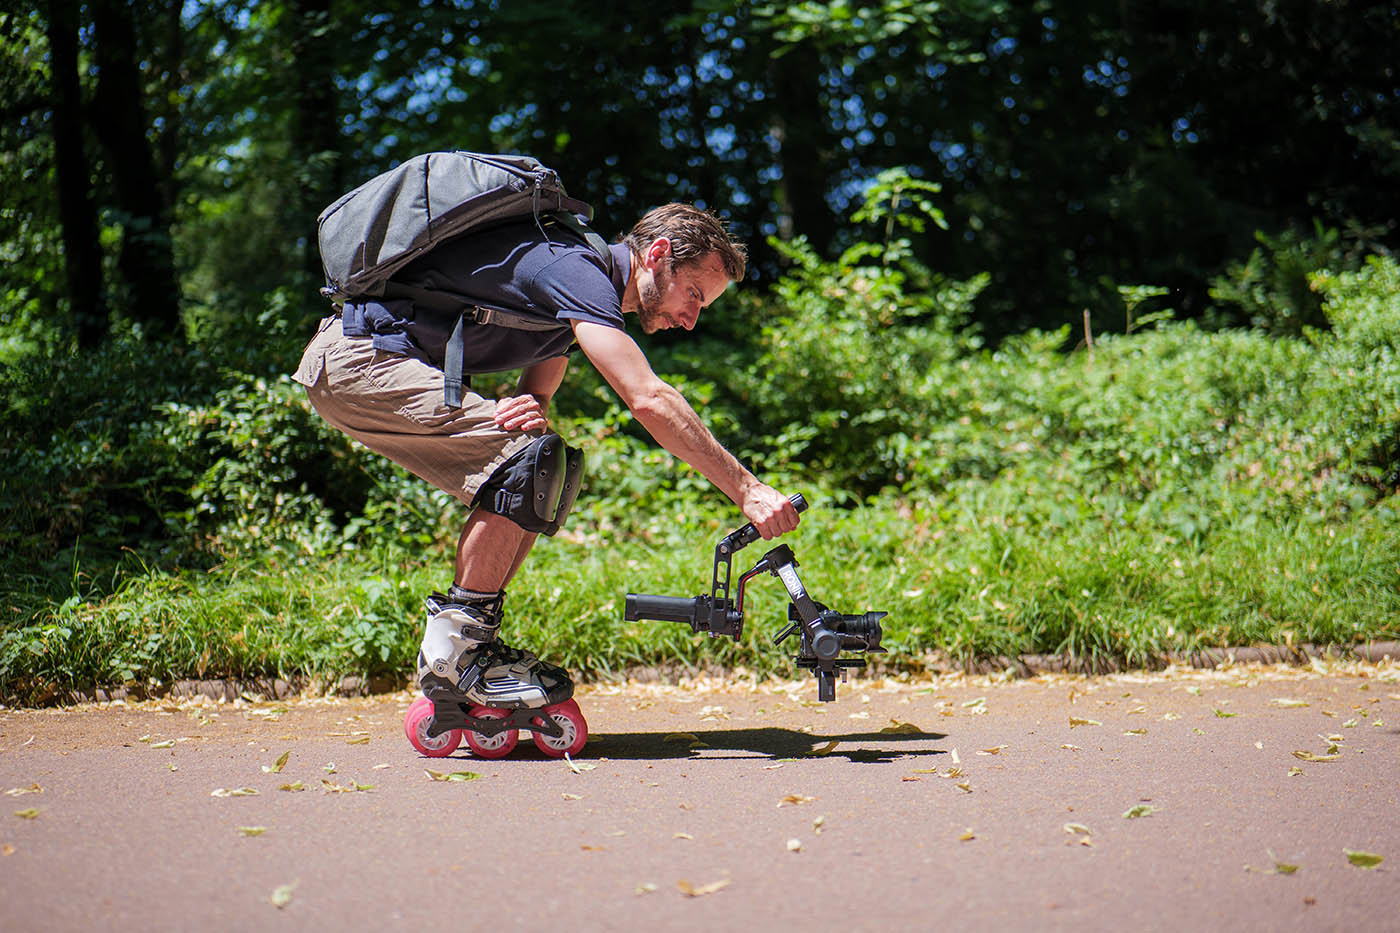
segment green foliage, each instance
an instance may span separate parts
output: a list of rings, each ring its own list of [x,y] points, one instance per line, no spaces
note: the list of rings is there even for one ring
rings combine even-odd
[[[1069,330],[1029,332],[987,349],[966,322],[982,281],[951,282],[916,263],[899,238],[855,245],[830,262],[802,241],[781,245],[792,265],[770,293],[741,306],[760,326],[753,343],[656,344],[651,355],[724,439],[781,489],[805,492],[815,505],[794,539],[809,589],[836,609],[887,609],[889,663],[906,668],[948,659],[1051,652],[1145,663],[1164,650],[1258,642],[1341,643],[1400,635],[1400,545],[1393,533],[1400,453],[1400,265],[1374,256],[1355,272],[1319,271],[1310,280],[1330,327],[1286,338],[1258,330],[1209,330],[1140,308],[1162,294],[1148,285],[1119,289],[1135,325],[1068,352]],[[162,348],[127,339],[85,356],[32,357],[0,371],[0,523],[7,616],[0,625],[0,693],[32,700],[95,684],[200,676],[407,675],[417,648],[422,596],[445,585],[462,508],[325,426],[285,375],[285,350],[254,352],[232,327],[192,322],[190,343]],[[556,426],[587,452],[589,481],[565,531],[542,542],[510,591],[511,638],[590,677],[608,677],[632,665],[724,665],[762,674],[788,670],[766,640],[783,618],[780,595],[755,589],[751,626],[739,644],[692,637],[683,626],[620,624],[620,596],[629,590],[688,596],[707,589],[712,543],[740,519],[703,478],[655,447],[582,360],[557,397]],[[294,337],[275,293],[259,326]]]
[[[1339,231],[1315,222],[1312,236],[1306,236],[1291,230],[1272,236],[1261,231],[1255,234],[1259,244],[1245,261],[1228,263],[1224,274],[1211,280],[1210,296],[1248,325],[1279,335],[1299,336],[1305,328],[1325,326],[1327,322],[1322,312],[1322,297],[1312,288],[1311,277],[1315,270],[1326,269],[1341,272],[1349,266]]]

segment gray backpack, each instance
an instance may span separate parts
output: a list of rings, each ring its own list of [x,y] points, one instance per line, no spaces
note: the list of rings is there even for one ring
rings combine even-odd
[[[592,219],[593,211],[588,203],[568,197],[557,173],[529,156],[481,154],[457,150],[418,155],[360,185],[331,204],[318,216],[318,242],[327,284],[319,291],[335,304],[358,298],[399,296],[458,317],[445,352],[446,397],[449,407],[460,407],[462,391],[461,366],[465,323],[486,323],[526,330],[554,330],[561,325],[505,309],[466,304],[443,293],[414,289],[391,280],[395,272],[448,239],[508,222],[532,217],[543,231],[546,224],[562,225],[593,247],[613,275],[613,256],[604,239],[577,218]]]

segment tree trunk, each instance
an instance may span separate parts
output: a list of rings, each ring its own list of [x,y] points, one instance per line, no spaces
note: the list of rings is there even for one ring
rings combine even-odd
[[[817,79],[824,66],[819,56],[804,48],[798,48],[770,63],[768,81],[775,103],[770,129],[781,147],[776,156],[783,174],[775,189],[775,198],[779,206],[778,231],[780,237],[805,236],[819,253],[824,253],[834,237],[836,226],[835,218],[826,201],[830,158],[823,148],[833,139],[826,126],[821,88]]]
[[[90,4],[95,26],[95,61],[99,68],[93,121],[106,154],[116,212],[124,229],[117,262],[125,288],[125,312],[134,320],[142,324],[148,337],[166,334],[180,335],[179,295],[171,235],[171,206],[167,199],[170,186],[158,171],[148,133],[143,87],[138,62],[132,4],[121,0],[95,0]]]
[[[108,333],[110,312],[103,293],[101,249],[91,189],[91,172],[83,139],[81,89],[78,71],[78,0],[49,0],[47,31],[52,73],[51,107],[60,221],[66,283],[71,315],[80,347],[88,348],[101,343]]]
[[[295,30],[291,43],[297,90],[295,120],[292,129],[293,157],[300,162],[300,184],[292,222],[297,238],[303,238],[303,267],[307,278],[317,286],[323,283],[324,274],[316,238],[316,219],[323,208],[342,193],[344,172],[340,146],[338,112],[335,85],[336,49],[325,37],[331,18],[331,0],[295,0],[291,7],[295,14],[287,19]]]

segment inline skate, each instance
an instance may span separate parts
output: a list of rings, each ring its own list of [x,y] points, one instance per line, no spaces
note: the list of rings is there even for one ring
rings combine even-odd
[[[521,728],[529,731],[542,754],[556,758],[579,753],[587,740],[587,723],[572,695],[574,686],[567,670],[538,660],[532,653],[504,645],[499,638],[504,593],[477,594],[454,585],[446,596],[435,592],[426,602],[428,619],[418,663],[418,683],[424,695],[413,702],[404,720],[405,735],[416,750],[427,757],[446,757],[456,751],[463,740],[476,756],[489,759],[502,758],[516,748]]]

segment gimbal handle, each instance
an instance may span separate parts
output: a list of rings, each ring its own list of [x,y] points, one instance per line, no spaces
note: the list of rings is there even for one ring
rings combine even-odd
[[[730,554],[758,540],[762,536],[752,523],[748,523],[723,538],[718,544],[716,549],[717,553]],[[809,506],[802,493],[788,497],[798,513],[805,511]]]

